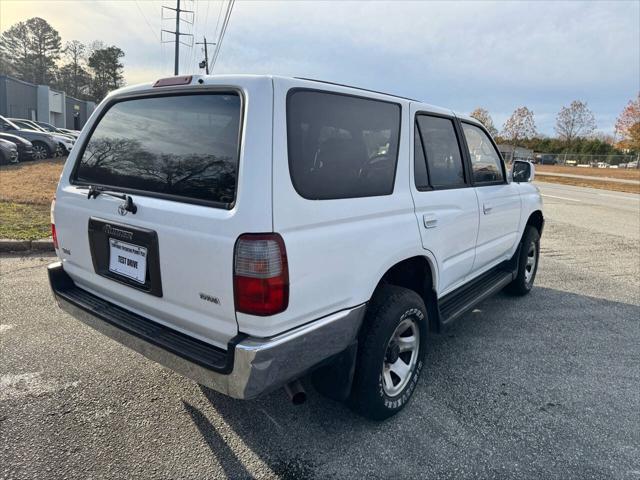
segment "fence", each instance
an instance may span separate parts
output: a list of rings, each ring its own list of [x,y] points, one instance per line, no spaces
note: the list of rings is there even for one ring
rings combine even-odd
[[[578,154],[567,153],[559,154],[541,154],[535,153],[533,159],[534,163],[552,165],[560,165],[581,167],[604,168],[640,168],[640,154],[632,155],[600,155]]]

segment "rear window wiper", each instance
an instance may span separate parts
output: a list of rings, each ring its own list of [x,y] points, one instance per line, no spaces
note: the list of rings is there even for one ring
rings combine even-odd
[[[107,195],[113,197],[121,199],[125,202],[122,207],[126,212],[130,212],[134,215],[137,211],[137,206],[135,205],[131,196],[126,194],[115,191],[108,190],[104,188],[91,185],[88,188],[87,199],[96,198],[101,194]]]

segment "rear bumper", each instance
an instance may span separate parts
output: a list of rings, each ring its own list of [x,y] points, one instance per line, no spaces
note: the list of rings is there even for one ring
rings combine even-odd
[[[255,338],[240,334],[230,342],[226,351],[217,348],[123,309],[77,287],[64,271],[61,263],[57,262],[48,266],[51,288],[59,306],[79,320],[118,342],[175,371],[217,391],[235,398],[249,399],[275,389],[305,374],[325,360],[343,351],[355,340],[364,315],[365,304],[327,316],[277,336],[268,338]]]

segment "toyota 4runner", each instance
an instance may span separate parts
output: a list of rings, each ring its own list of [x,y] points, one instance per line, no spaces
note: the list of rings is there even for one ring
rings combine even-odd
[[[73,316],[128,347],[212,389],[235,398],[248,399],[284,386],[296,402],[305,398],[299,379],[307,374],[320,393],[343,400],[365,417],[384,420],[406,406],[423,371],[427,336],[442,329],[486,297],[504,288],[517,296],[530,292],[536,275],[543,221],[541,196],[531,182],[535,171],[530,163],[516,161],[509,172],[488,132],[478,121],[419,101],[315,80],[261,76],[183,76],[122,89],[108,96],[93,114],[66,162],[52,207],[52,234],[59,261],[49,266],[50,283],[59,305]]]

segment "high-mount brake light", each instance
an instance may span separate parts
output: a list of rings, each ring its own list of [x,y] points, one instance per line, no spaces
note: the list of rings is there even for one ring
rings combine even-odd
[[[153,87],[159,87],[181,85],[187,85],[191,83],[193,77],[190,75],[188,76],[178,76],[163,78],[158,80],[154,83]]]
[[[261,316],[274,315],[287,309],[289,296],[289,287],[288,268],[285,245],[281,236],[275,233],[267,234],[245,234],[240,236],[235,244],[234,265],[234,295],[236,311],[243,313]]]

